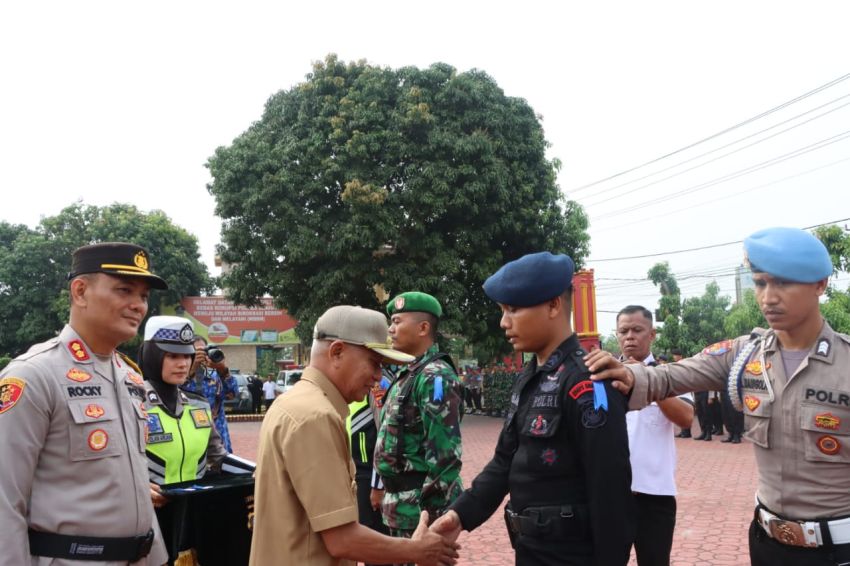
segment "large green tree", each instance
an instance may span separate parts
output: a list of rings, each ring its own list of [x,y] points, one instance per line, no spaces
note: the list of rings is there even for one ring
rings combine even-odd
[[[222,257],[234,266],[222,282],[233,300],[251,305],[267,293],[299,320],[299,336],[307,342],[315,318],[330,305],[345,303],[382,308],[376,289],[392,294],[413,289],[435,294],[445,307],[444,331],[465,336],[481,352],[495,353],[506,346],[497,329],[498,309],[481,291],[483,280],[505,262],[532,251],[547,250],[570,253],[579,263],[588,254],[587,217],[578,205],[564,200],[555,181],[559,163],[546,157],[547,144],[539,119],[524,99],[506,96],[491,77],[479,70],[460,73],[447,64],[389,69],[358,62],[342,63],[333,54],[315,65],[304,82],[270,97],[261,118],[227,147],[219,147],[207,163],[214,181],[208,187],[217,202],[216,212],[224,219]]]
[[[817,228],[814,233],[826,246],[829,252],[836,272],[850,272],[850,234],[839,226],[832,225]],[[827,301],[821,304],[821,312],[833,329],[846,334],[850,334],[850,287],[844,290],[831,285],[826,291]]]
[[[55,335],[67,320],[69,304],[66,279],[72,251],[82,245],[107,241],[129,241],[144,246],[150,251],[153,269],[169,283],[169,291],[151,293],[149,315],[158,314],[161,302],[174,303],[182,297],[211,291],[214,283],[200,259],[197,238],[175,224],[161,211],[143,212],[131,205],[117,204],[106,207],[89,206],[77,203],[62,210],[58,215],[44,218],[35,229],[0,222],[0,353],[19,354],[30,345]],[[135,342],[127,347],[130,352]]]
[[[724,322],[724,327],[727,338],[733,338],[749,334],[755,327],[767,328],[768,324],[761,311],[756,301],[754,292],[751,288],[744,291],[742,301],[732,306]]]
[[[731,299],[725,295],[720,295],[720,289],[717,283],[713,281],[706,285],[705,293],[701,296],[688,298],[682,302],[682,338],[683,352],[694,353],[714,343],[727,338],[724,323],[726,319]]]

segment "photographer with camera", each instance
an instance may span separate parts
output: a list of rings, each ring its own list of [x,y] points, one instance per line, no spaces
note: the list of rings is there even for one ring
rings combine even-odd
[[[205,337],[196,334],[194,340],[195,356],[190,375],[190,379],[181,387],[186,391],[202,395],[207,399],[210,405],[215,426],[219,433],[228,452],[233,453],[223,405],[225,398],[231,399],[238,394],[238,385],[226,365],[223,351],[215,346],[209,346]]]

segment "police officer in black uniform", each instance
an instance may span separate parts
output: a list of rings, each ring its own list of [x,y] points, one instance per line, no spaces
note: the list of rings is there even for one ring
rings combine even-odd
[[[624,397],[610,386],[594,387],[582,358],[585,354],[571,326],[571,282],[575,264],[569,256],[544,252],[527,255],[505,265],[484,283],[484,292],[502,308],[501,326],[516,351],[535,353],[513,388],[510,411],[490,462],[444,516],[433,524],[431,529],[453,538],[462,530],[473,530],[488,519],[509,493],[510,500],[504,514],[518,565],[627,565],[635,530]]]

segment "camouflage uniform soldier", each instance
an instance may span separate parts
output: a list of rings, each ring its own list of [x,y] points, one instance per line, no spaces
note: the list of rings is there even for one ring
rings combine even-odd
[[[418,292],[400,294],[386,308],[392,320],[389,330],[394,348],[418,357],[408,368],[402,371],[386,395],[375,453],[375,466],[382,478],[386,489],[382,504],[383,520],[394,536],[410,537],[417,525],[420,511],[427,510],[431,519],[436,519],[463,490],[460,475],[462,453],[460,427],[462,403],[461,386],[454,364],[447,354],[439,352],[435,343],[438,320],[442,313],[440,303],[430,295]]]

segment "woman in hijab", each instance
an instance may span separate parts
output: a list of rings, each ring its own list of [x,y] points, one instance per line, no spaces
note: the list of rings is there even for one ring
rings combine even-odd
[[[163,507],[170,501],[162,495],[159,486],[199,479],[209,472],[218,473],[227,453],[213,422],[209,405],[205,398],[178,389],[186,380],[195,355],[193,326],[189,320],[174,316],[154,316],[149,319],[145,327],[144,340],[139,352],[140,365],[145,380],[146,394],[144,406],[148,416],[146,453],[151,484],[151,495],[171,561],[181,563],[180,551],[188,548],[190,538],[182,509]]]

